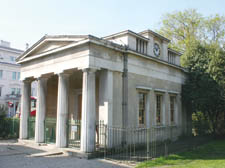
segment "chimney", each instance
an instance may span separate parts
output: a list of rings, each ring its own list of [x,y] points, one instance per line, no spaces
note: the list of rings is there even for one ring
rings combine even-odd
[[[29,47],[29,44],[27,42],[26,45],[26,51]]]

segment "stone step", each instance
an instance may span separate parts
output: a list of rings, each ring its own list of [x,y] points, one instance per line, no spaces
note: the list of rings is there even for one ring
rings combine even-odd
[[[56,155],[60,155],[65,154],[61,151],[51,151],[47,152],[39,153],[31,154],[30,157],[40,157],[49,156]]]

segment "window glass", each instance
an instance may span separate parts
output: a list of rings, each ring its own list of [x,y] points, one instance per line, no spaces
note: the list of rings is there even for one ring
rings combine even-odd
[[[0,98],[2,95],[2,87],[0,87]]]
[[[16,88],[11,88],[11,94],[16,94]]]
[[[20,88],[16,88],[16,94],[20,94],[21,93],[21,89]]]
[[[145,113],[146,107],[146,94],[141,92],[139,92],[139,98],[138,96],[139,100],[139,125],[144,125],[145,123],[145,115],[146,111]]]
[[[15,61],[15,57],[11,56],[10,55],[10,59],[13,63]]]
[[[17,75],[17,79],[20,80],[20,72],[18,72]]]
[[[4,78],[3,77],[3,70],[0,70],[0,79]]]
[[[175,96],[170,96],[170,118],[172,124],[174,122],[175,108]]]
[[[161,123],[162,119],[161,117],[162,109],[162,95],[156,95],[156,123]]]
[[[17,73],[16,72],[12,72],[12,79],[15,80],[16,80]]]
[[[31,101],[31,106],[32,108],[36,108],[36,101],[37,100],[33,99]]]

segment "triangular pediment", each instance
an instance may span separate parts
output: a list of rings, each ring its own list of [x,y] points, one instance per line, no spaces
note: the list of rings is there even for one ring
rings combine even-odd
[[[36,55],[44,53],[48,51],[49,51],[65,46],[73,42],[69,41],[65,41],[67,42],[61,41],[47,41],[45,42],[38,47],[29,54],[30,56],[32,55]]]
[[[17,61],[21,61],[29,57],[37,56],[48,52],[53,51],[65,46],[69,45],[73,43],[77,43],[77,42],[82,40],[86,38],[87,38],[87,36],[79,35],[64,36],[58,35],[60,36],[45,36],[42,38],[30,48],[21,55],[17,60]]]

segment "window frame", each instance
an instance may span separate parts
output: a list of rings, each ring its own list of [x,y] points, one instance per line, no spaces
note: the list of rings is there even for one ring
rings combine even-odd
[[[140,90],[138,90],[138,126],[141,127],[146,126],[146,116],[147,110],[146,112],[147,108],[147,96],[148,92]],[[143,105],[143,109],[141,110],[143,110],[142,114],[143,116],[143,121],[144,122],[140,123],[140,94],[143,94],[144,96]]]
[[[155,114],[155,119],[156,125],[163,125],[164,123],[164,114],[163,116],[164,110],[164,99],[163,101],[164,97],[164,93],[158,92],[156,92],[155,95],[155,111],[156,109]],[[160,120],[158,123],[158,101],[157,103],[158,99],[158,96],[160,96],[160,114],[159,118],[160,116]]]
[[[0,98],[2,96],[2,92],[3,88],[4,87],[0,86]]]
[[[12,80],[17,80],[17,72],[13,71],[12,74]]]
[[[177,104],[177,96],[172,94],[170,94],[169,97],[169,103],[170,107],[169,105],[170,117],[170,124],[172,125],[176,124],[176,116],[177,106],[176,108]],[[171,99],[173,99],[173,113],[172,115],[171,104]],[[173,117],[173,121],[172,119]]]
[[[147,54],[147,48],[148,42],[142,39],[138,38],[136,38],[136,52],[143,54]]]
[[[3,70],[0,70],[0,79],[3,79]]]

